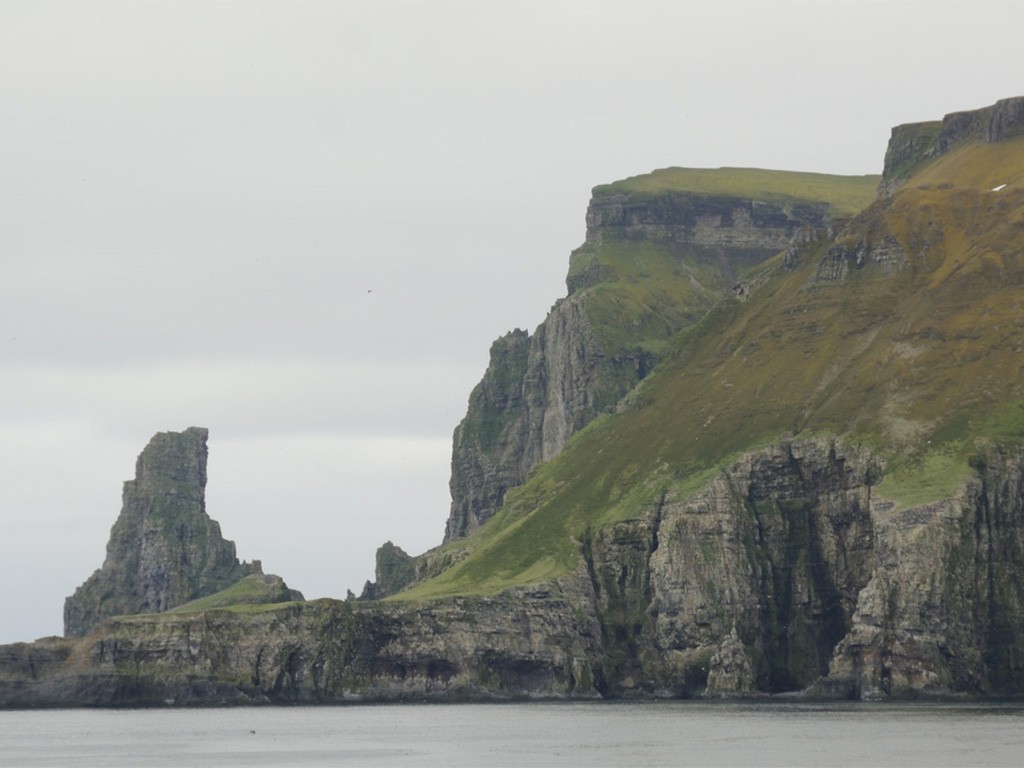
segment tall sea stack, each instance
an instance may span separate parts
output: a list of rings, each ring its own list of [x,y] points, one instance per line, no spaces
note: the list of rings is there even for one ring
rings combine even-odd
[[[249,574],[262,572],[259,562],[247,563],[238,561],[234,543],[222,537],[219,524],[205,513],[205,489],[207,477],[208,429],[193,427],[180,432],[157,433],[137,459],[135,479],[124,482],[122,510],[111,531],[104,564],[64,601],[64,635],[81,637],[103,619],[117,615],[160,612],[224,589]]]

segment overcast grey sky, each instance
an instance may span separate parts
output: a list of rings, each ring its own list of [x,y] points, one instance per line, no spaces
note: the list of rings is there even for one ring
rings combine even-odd
[[[440,542],[447,514],[450,438],[485,367],[491,340],[518,326],[532,331],[564,291],[569,252],[584,240],[584,212],[592,186],[667,166],[748,166],[854,174],[879,173],[891,127],[1024,94],[1021,3],[770,2],[244,3],[0,3],[0,430],[0,643],[62,633],[62,601],[103,561],[105,544],[137,455],[155,432],[203,425],[211,430],[207,509],[245,560],[255,558],[311,598],[357,592],[373,574],[374,549],[388,538],[415,554]]]

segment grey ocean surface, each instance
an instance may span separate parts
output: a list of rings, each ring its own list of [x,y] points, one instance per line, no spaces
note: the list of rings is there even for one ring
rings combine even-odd
[[[290,708],[278,707],[172,710],[64,710],[0,711],[0,765],[12,766],[572,766],[1024,766],[1024,704],[965,705],[648,702],[453,705],[375,705]]]

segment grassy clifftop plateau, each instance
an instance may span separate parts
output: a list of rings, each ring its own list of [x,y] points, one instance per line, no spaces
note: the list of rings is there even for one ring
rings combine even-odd
[[[1024,433],[1024,341],[1024,138],[987,144],[966,143],[924,165],[890,196],[874,202],[830,237],[813,237],[753,268],[744,277],[751,287],[749,299],[721,298],[700,320],[671,338],[662,351],[661,364],[630,394],[620,412],[600,418],[576,435],[559,456],[538,468],[524,485],[509,492],[503,509],[471,539],[452,545],[454,566],[403,595],[405,599],[451,594],[486,593],[567,574],[578,565],[581,536],[610,522],[640,517],[667,492],[676,496],[697,490],[736,456],[787,435],[833,435],[871,447],[885,473],[879,493],[905,505],[946,498],[967,474],[969,458],[978,445]],[[680,183],[684,192],[699,183],[716,191],[754,183],[761,171],[701,172],[669,170],[595,189],[595,197],[618,192],[656,195]],[[794,174],[770,194],[796,189],[805,174]],[[833,202],[868,183],[857,179],[837,190]],[[630,259],[630,250],[617,240],[610,251],[614,259]],[[629,283],[629,269],[621,265],[615,280]]]
[[[701,195],[756,199],[771,202],[801,201],[830,204],[836,216],[845,217],[855,215],[865,208],[874,197],[880,178],[874,175],[848,176],[751,168],[737,168],[699,169],[671,167],[596,187],[593,192],[596,199],[619,194],[655,196],[667,193],[688,193]]]

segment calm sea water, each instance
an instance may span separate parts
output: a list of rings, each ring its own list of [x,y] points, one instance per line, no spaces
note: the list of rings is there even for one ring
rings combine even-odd
[[[0,711],[0,766],[17,766],[561,766],[1024,766],[1024,705],[928,705],[652,702],[618,703],[550,703],[475,705],[393,705],[308,708],[245,708],[193,710],[98,710]]]

